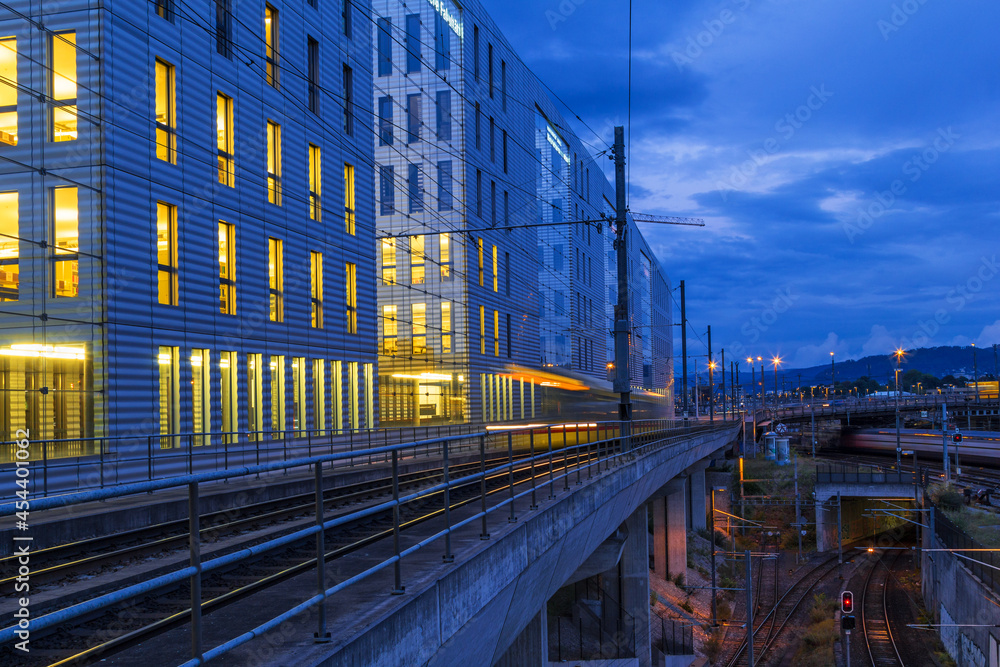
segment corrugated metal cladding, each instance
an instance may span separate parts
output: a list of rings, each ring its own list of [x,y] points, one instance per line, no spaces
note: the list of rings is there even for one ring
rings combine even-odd
[[[271,357],[284,357],[285,423],[271,424],[271,373],[263,372],[263,428],[302,428],[316,425],[314,360],[324,360],[325,425],[335,426],[338,405],[344,425],[351,425],[349,379],[357,378],[358,426],[365,426],[368,400],[378,414],[377,396],[366,396],[365,364],[376,364],[374,182],[370,15],[365,1],[352,0],[347,28],[340,2],[252,2],[98,0],[12,1],[0,16],[0,38],[17,38],[17,144],[0,143],[0,192],[18,192],[20,283],[16,301],[4,302],[0,322],[3,406],[20,420],[36,421],[47,437],[85,434],[60,426],[67,419],[48,393],[38,408],[26,385],[64,381],[65,367],[81,362],[87,379],[63,390],[86,393],[84,431],[112,435],[158,433],[166,422],[176,431],[222,430],[223,352],[236,352],[238,429],[248,428],[248,355],[261,354],[265,370]],[[52,188],[77,188],[79,296],[57,296],[54,217]],[[160,303],[157,249],[158,202],[175,208],[176,228],[176,305]],[[69,45],[75,65],[77,137],[53,142],[52,109],[66,107],[54,68],[62,67],[53,39]],[[220,220],[232,226],[235,251],[235,314],[220,313]],[[269,238],[283,242],[283,322],[270,322]],[[231,99],[232,186],[220,182],[218,95]],[[267,121],[280,125],[280,206],[269,203]],[[312,327],[313,284],[310,253],[322,253],[322,328]],[[310,218],[310,143],[320,149],[320,220]],[[346,233],[344,164],[353,165],[355,234]],[[347,264],[356,267],[356,333],[348,332]],[[172,161],[157,156],[157,127],[176,138]],[[195,376],[203,373],[200,350],[209,350],[208,396],[197,395]],[[169,109],[157,102],[157,62],[165,73]],[[198,427],[194,402],[208,399],[209,423]],[[335,398],[334,361],[341,361],[343,394]],[[277,41],[269,53],[265,13]],[[160,348],[176,348],[176,360],[164,360]],[[350,134],[345,133],[345,103],[352,118]],[[345,102],[345,77],[351,72],[350,99]],[[292,405],[305,399],[305,415]],[[177,392],[163,408],[172,383]],[[163,385],[164,367],[175,370]]]
[[[592,220],[612,211],[613,187],[532,72],[527,69],[479,2],[374,0],[372,9],[377,225],[380,238],[378,296],[382,421],[388,425],[533,418],[540,407],[539,370],[571,371],[592,386],[609,389],[607,378],[612,308],[617,295],[608,293],[610,225],[580,225],[523,228],[534,223]],[[630,229],[631,278],[638,290],[632,312],[634,331],[632,369],[633,384],[662,394],[663,414],[672,414],[670,301],[665,275],[634,223]],[[448,233],[448,251],[441,248],[441,233]]]

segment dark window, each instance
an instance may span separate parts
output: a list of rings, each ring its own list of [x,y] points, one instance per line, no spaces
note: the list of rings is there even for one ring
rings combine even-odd
[[[475,106],[475,149],[481,149],[481,111],[480,104],[477,102]]]
[[[308,87],[309,105],[309,110],[319,115],[320,88],[319,81],[319,42],[311,37],[307,37],[307,44]]]
[[[476,174],[476,211],[478,216],[482,217],[482,205],[483,201],[482,192],[482,171],[477,169]]]
[[[508,234],[511,230],[509,228],[510,224],[509,211],[509,195],[508,191],[504,191],[503,196],[504,213],[503,211],[505,226],[509,227],[507,228]]]
[[[392,66],[391,25],[391,20],[387,18],[382,18],[377,21],[378,31],[378,76],[387,76],[391,74]]]
[[[553,247],[553,270],[558,271],[562,271],[564,265],[563,250],[563,246],[560,244],[558,244]]]
[[[215,23],[216,49],[218,54],[228,58],[231,57],[231,15],[230,0],[215,0],[215,8],[216,12]]]
[[[506,337],[507,357],[512,359],[512,347],[511,324],[511,315],[507,313],[506,318]]]
[[[344,133],[348,135],[353,135],[353,108],[354,104],[353,99],[353,72],[352,68],[345,64],[343,67],[343,98],[344,102],[343,115],[343,123]]]
[[[379,97],[378,107],[379,121],[379,137],[380,145],[393,145],[393,101],[391,96]]]
[[[390,215],[394,213],[394,199],[395,195],[394,170],[394,166],[380,166],[380,215]]]
[[[436,114],[437,140],[450,141],[452,137],[452,126],[450,108],[451,104],[450,99],[450,90],[438,91],[436,97]]]
[[[174,15],[174,0],[153,0],[153,2],[155,9],[157,15],[173,23]]]
[[[496,153],[495,148],[495,122],[493,117],[491,115],[490,120],[489,128],[490,150],[490,156],[491,162],[495,162]]]
[[[492,100],[494,96],[494,77],[493,54],[493,44],[488,44],[488,82],[489,96]]]
[[[507,70],[505,61],[501,61],[501,84],[502,106],[503,111],[507,112]]]
[[[438,193],[438,211],[444,211],[451,210],[453,205],[452,194],[452,164],[450,160],[438,162],[437,169]]]
[[[435,68],[438,72],[450,69],[451,54],[450,51],[450,28],[440,13],[435,12]]]
[[[496,186],[495,181],[491,180],[490,184],[491,210],[491,225],[495,227],[497,222],[497,209]]]
[[[505,174],[508,173],[508,137],[507,132],[505,129],[502,134],[502,154],[503,170]]]
[[[414,213],[424,211],[423,200],[422,180],[418,164],[410,164],[408,167],[408,187],[409,213]]]
[[[511,274],[510,261],[510,256],[509,252],[504,252],[504,264],[505,286],[505,296],[511,296],[511,282],[510,278]],[[510,325],[508,319],[508,330]]]
[[[411,94],[407,96],[407,143],[412,144],[420,141],[421,111],[421,106],[420,102],[421,98],[421,94]]]
[[[415,73],[421,71],[421,61],[420,20],[419,14],[408,14],[405,19],[406,34],[405,37],[405,44],[407,52],[407,73]]]
[[[479,27],[474,25],[473,54],[473,69],[475,82],[478,82],[480,77],[479,52]]]
[[[352,8],[351,10],[352,0],[341,0],[341,13],[343,29],[343,34],[348,38],[352,38]]]

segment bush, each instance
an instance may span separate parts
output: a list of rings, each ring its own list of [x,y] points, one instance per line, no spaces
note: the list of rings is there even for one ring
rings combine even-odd
[[[720,600],[717,604],[717,615],[718,619],[724,621],[732,619],[732,610],[729,604],[725,600]]]
[[[694,612],[693,608],[689,601],[686,600],[680,604],[680,608],[690,614]]]
[[[683,588],[684,584],[684,577],[685,577],[684,573],[679,573],[673,576],[673,581],[678,588]]]
[[[813,597],[813,604],[809,615],[810,619],[810,623],[815,624],[821,623],[830,619],[835,615],[837,605],[837,601],[829,598],[824,594],[820,593]]]
[[[832,644],[837,638],[839,634],[838,630],[834,626],[834,619],[829,619],[812,625],[809,629],[803,636],[802,640],[805,645],[811,647],[819,647]]]
[[[720,656],[722,648],[722,635],[718,630],[709,634],[702,646],[702,650],[710,663],[715,664]]]
[[[956,490],[953,486],[950,485],[942,487],[934,498],[936,504],[943,510],[957,511],[961,509],[964,504],[964,500],[963,495]]]

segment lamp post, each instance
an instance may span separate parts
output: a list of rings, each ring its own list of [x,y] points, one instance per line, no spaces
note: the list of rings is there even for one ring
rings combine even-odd
[[[900,388],[899,383],[900,362],[905,353],[901,348],[893,352],[896,359],[895,379],[896,387],[895,419],[896,421],[896,455],[897,463],[896,467],[898,472],[900,470],[901,460],[900,416],[899,407]]]
[[[772,358],[772,363],[774,367],[775,407],[775,420],[777,420],[778,402],[778,378],[777,373],[778,367],[782,360],[776,356]]]
[[[716,366],[715,362],[710,360],[709,365],[709,379],[710,383],[709,400],[710,422],[714,422],[714,370]]]
[[[755,456],[756,440],[756,410],[754,404],[756,396],[755,366],[752,357],[748,357],[746,362],[750,365],[752,376],[752,380],[750,400],[750,407],[753,417],[753,428],[754,432],[753,437],[754,454]]]
[[[977,352],[975,343],[972,343],[973,354],[974,362],[974,380],[976,384],[975,393],[976,400],[977,406],[980,401],[979,384],[977,362]]]
[[[716,576],[716,547],[715,524],[715,491],[725,491],[727,487],[712,487],[710,497],[711,523],[711,576],[712,598],[712,623],[713,627],[718,627],[717,616],[717,599]]]
[[[836,392],[835,373],[835,354],[832,350],[830,353],[831,359],[831,385],[835,399]]]

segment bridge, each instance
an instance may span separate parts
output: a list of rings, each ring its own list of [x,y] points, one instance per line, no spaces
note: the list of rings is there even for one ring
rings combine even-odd
[[[80,523],[97,500],[105,513],[116,502],[138,511],[187,491],[190,557],[165,573],[108,593],[99,590],[84,603],[52,610],[31,620],[33,642],[99,614],[142,599],[158,588],[190,584],[191,603],[180,626],[151,633],[139,643],[104,659],[108,664],[211,664],[384,665],[547,665],[550,643],[593,654],[644,667],[664,663],[678,648],[650,630],[648,540],[653,539],[654,569],[660,577],[685,572],[687,529],[706,526],[706,468],[734,442],[740,425],[722,421],[685,427],[669,422],[560,425],[474,433],[184,475],[36,499],[32,507],[36,521]],[[314,519],[306,526],[245,548],[215,554],[197,538],[203,508],[224,485],[245,482],[260,474],[264,485],[283,479],[315,480]],[[227,576],[252,577],[257,559],[295,544],[314,544],[314,559],[303,573],[249,595],[202,618],[202,610]],[[331,485],[329,475],[362,462],[385,471],[392,497],[369,501],[357,509],[327,514],[320,500]],[[416,488],[401,488],[401,470],[421,457],[441,463],[441,478]],[[549,601],[586,583],[567,611],[571,624],[548,618]],[[349,550],[344,531],[361,531],[374,520],[386,529]],[[0,630],[0,646],[16,638],[17,625]],[[7,524],[16,510],[13,503],[0,506]],[[464,468],[450,461],[462,454]],[[213,583],[203,596],[202,581]],[[651,509],[653,534],[646,527]]]

